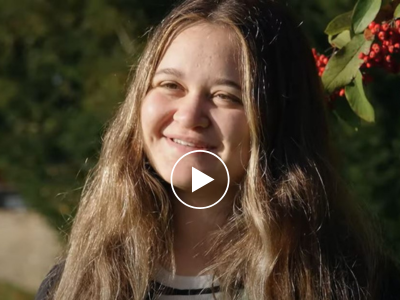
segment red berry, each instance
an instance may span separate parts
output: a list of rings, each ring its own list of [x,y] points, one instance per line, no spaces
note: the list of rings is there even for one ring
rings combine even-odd
[[[366,65],[367,68],[371,68],[372,64],[371,66],[371,63],[367,62]]]
[[[391,62],[391,56],[389,55],[388,54],[385,58],[385,59],[387,62]]]
[[[379,31],[378,37],[380,40],[384,40],[385,38],[385,33],[381,31],[380,33]]]
[[[373,21],[368,25],[368,27],[371,31],[374,27],[376,23]]]
[[[326,65],[328,63],[328,59],[326,56],[323,61],[324,64]]]
[[[394,46],[392,45],[391,44],[388,48],[389,53],[393,53],[394,51]]]
[[[339,92],[339,96],[343,97],[345,94],[345,90],[343,89],[342,88]]]
[[[365,55],[363,52],[361,52],[358,57],[361,59],[363,59]]]
[[[388,23],[384,23],[383,25],[382,23],[382,29],[383,31],[387,31],[389,29],[390,25]]]
[[[370,58],[374,58],[376,54],[376,52],[372,51],[371,51],[369,55]]]
[[[372,46],[372,48],[375,53],[379,53],[380,49],[380,46],[376,43],[375,42]]]
[[[396,28],[400,28],[400,19],[399,19],[395,21],[395,26]]]

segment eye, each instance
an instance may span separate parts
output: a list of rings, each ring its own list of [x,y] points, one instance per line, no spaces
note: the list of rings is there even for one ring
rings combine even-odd
[[[160,87],[165,88],[169,90],[177,90],[181,87],[179,85],[173,82],[165,82],[160,84]]]
[[[214,97],[216,97],[220,99],[225,101],[229,101],[235,103],[242,103],[242,101],[238,98],[234,96],[227,94],[217,93],[219,94],[215,94]]]

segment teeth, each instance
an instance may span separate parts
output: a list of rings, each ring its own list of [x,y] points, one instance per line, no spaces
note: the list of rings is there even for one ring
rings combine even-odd
[[[185,146],[194,147],[197,145],[190,143],[177,139],[173,139],[174,142]]]

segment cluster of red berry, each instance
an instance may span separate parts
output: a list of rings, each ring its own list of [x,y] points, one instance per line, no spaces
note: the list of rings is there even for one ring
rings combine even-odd
[[[380,67],[385,69],[389,73],[396,73],[400,72],[400,60],[396,60],[395,56],[400,54],[400,19],[390,22],[384,22],[380,24],[373,22],[367,27],[371,34],[375,35],[375,40],[368,54],[360,53],[359,58],[364,60],[364,62],[361,66],[360,69],[362,73],[364,83],[371,82],[373,79],[367,70],[372,67]],[[322,54],[318,54],[316,50],[313,47],[312,51],[318,71],[319,76],[323,76],[322,75],[330,58]],[[330,95],[328,101],[331,105],[336,98],[344,96],[345,90],[342,88],[337,90]]]
[[[391,24],[386,22],[379,24],[372,22],[368,27],[371,31],[372,34],[378,37],[371,47],[369,54],[360,53],[359,58],[364,60],[364,63],[362,67],[370,68],[374,66],[378,67],[382,67],[389,73],[398,73],[400,70],[400,63],[393,59],[393,55],[400,52],[400,18]]]
[[[312,51],[314,58],[315,59],[318,70],[319,77],[320,75],[321,77],[329,60],[329,58],[323,54],[318,54],[318,53],[314,47],[312,50]]]

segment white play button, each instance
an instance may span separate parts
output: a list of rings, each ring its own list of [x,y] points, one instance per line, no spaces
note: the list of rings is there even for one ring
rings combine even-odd
[[[195,209],[204,209],[209,208],[219,203],[223,199],[227,192],[229,187],[230,181],[229,173],[227,167],[221,158],[217,155],[209,151],[203,150],[194,150],[183,155],[177,160],[172,169],[171,174],[170,180],[171,188],[174,194],[179,201],[186,206]],[[191,165],[185,170],[189,171],[192,168],[192,193],[210,183],[213,182],[209,187],[210,187],[214,184],[217,193],[221,191],[222,195],[218,194],[215,195],[217,200],[213,203],[209,205],[203,206],[194,206],[187,203],[180,198],[174,186],[174,172],[178,164],[186,157],[190,155],[200,154],[198,153],[210,155],[219,161],[222,165],[225,170],[226,174],[226,184],[225,189],[222,194],[222,191],[218,185],[221,184],[222,189],[225,184],[225,180],[220,176],[219,171],[219,167],[215,168],[217,172],[212,173],[214,178],[207,175],[195,168]]]
[[[193,167],[192,168],[192,192],[193,192],[206,185],[214,180],[213,178],[205,174],[197,169]]]

